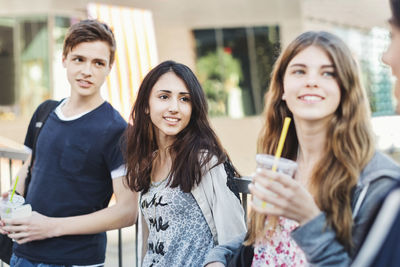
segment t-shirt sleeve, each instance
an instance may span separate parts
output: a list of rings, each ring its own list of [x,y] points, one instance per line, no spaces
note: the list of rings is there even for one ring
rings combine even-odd
[[[111,177],[112,179],[120,177],[126,176],[127,172],[126,165],[124,164],[118,167],[118,168],[111,171]]]
[[[35,135],[34,136],[37,120],[37,109],[36,109],[30,121],[25,138],[24,145],[28,148],[32,150],[34,141]]]
[[[107,167],[111,174],[113,179],[124,175],[125,171],[124,161],[122,149],[124,132],[127,125],[125,121],[123,121],[121,117],[122,121],[118,121],[112,124],[109,130],[109,138],[107,143],[104,149],[104,156]]]

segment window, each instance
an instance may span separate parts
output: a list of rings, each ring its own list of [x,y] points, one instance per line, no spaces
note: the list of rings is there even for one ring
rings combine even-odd
[[[1,19],[0,22],[0,79],[2,82],[0,93],[0,106],[7,106],[12,105],[15,101],[15,93],[14,89],[15,85],[15,74],[14,51],[14,47],[13,42],[14,32],[13,21],[10,19]]]
[[[386,29],[378,28],[374,28],[368,31],[362,31],[357,29],[336,27],[334,32],[344,40],[349,46],[354,55],[360,64],[361,73],[362,73],[363,84],[367,90],[371,108],[372,116],[393,115],[395,111],[393,100],[393,83],[391,79],[391,72],[390,68],[381,62],[382,55],[389,43],[389,34]]]
[[[43,16],[44,17],[20,18],[16,19],[19,33],[17,37],[18,46],[19,48],[17,56],[19,59],[19,69],[17,69],[20,82],[18,89],[17,87],[18,98],[17,103],[20,104],[20,109],[23,114],[31,114],[34,109],[45,99],[50,98],[49,56],[48,27],[48,18]]]
[[[61,64],[61,59],[63,40],[67,29],[72,23],[76,19],[56,16],[52,17],[41,15],[36,16],[6,17],[0,18],[0,78],[2,85],[0,92],[0,119],[11,119],[20,116],[30,116],[38,105],[44,100],[53,97],[59,97],[55,92],[55,87],[59,88],[60,81],[59,76],[65,77],[65,72]],[[68,88],[62,83],[62,90],[67,92]],[[54,25],[50,29],[49,25]]]
[[[262,112],[263,108],[263,96],[268,87],[270,74],[274,63],[280,51],[279,34],[279,30],[278,26],[265,26],[261,27],[234,28],[214,29],[208,29],[194,30],[194,34],[196,41],[196,47],[197,59],[196,66],[197,74],[208,99],[210,116],[228,116],[234,118],[240,118],[245,116],[258,114]]]

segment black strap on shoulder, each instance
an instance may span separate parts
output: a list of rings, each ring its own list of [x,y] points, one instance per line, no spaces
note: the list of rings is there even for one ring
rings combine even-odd
[[[47,100],[44,102],[38,107],[37,112],[37,121],[36,119],[33,135],[34,137],[32,147],[31,161],[29,166],[27,176],[25,180],[25,185],[24,196],[26,196],[30,181],[31,181],[31,173],[32,167],[34,163],[36,149],[36,145],[39,134],[43,126],[47,119],[50,114],[60,102],[59,101],[51,100]]]
[[[227,175],[227,185],[230,190],[234,193],[236,197],[240,200],[239,190],[237,186],[234,181],[234,179],[236,171],[231,162],[228,158],[224,163],[224,167]]]

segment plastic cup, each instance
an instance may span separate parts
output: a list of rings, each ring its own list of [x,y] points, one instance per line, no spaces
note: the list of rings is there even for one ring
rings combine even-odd
[[[257,169],[261,169],[272,170],[275,165],[276,172],[283,173],[292,177],[293,179],[297,168],[297,163],[289,159],[281,158],[276,159],[275,156],[266,154],[257,154],[256,157]],[[262,201],[255,196],[253,196],[253,202],[256,206],[261,208],[268,207],[272,207],[273,205]],[[266,189],[257,183],[255,183],[255,187],[267,195],[276,196],[274,193]]]
[[[10,199],[10,195],[6,198],[2,198],[0,202],[0,218],[3,219],[14,219],[27,217],[31,215],[32,209],[30,204],[26,204],[24,205],[25,200],[24,197],[15,194],[11,202]]]

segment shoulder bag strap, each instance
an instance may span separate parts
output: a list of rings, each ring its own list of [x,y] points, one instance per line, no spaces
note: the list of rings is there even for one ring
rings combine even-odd
[[[38,108],[37,113],[37,122],[36,120],[33,136],[34,134],[34,141],[32,147],[32,153],[30,165],[29,164],[27,176],[25,180],[25,185],[24,196],[26,196],[31,178],[31,173],[35,158],[36,146],[37,140],[40,132],[43,127],[43,126],[47,119],[50,114],[60,102],[59,101],[51,100],[47,100],[41,104]]]

